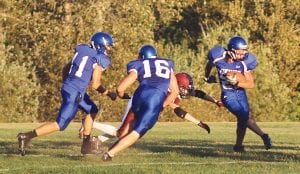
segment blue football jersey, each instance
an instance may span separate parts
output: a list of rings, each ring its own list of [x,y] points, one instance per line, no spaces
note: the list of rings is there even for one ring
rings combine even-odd
[[[136,72],[138,76],[138,80],[140,84],[140,86],[148,86],[157,88],[166,93],[167,93],[168,88],[170,83],[170,75],[174,68],[174,63],[172,60],[163,58],[157,58],[153,59],[139,59],[132,61],[127,64],[127,72],[136,71]]]
[[[230,71],[243,73],[250,70],[255,68],[256,66],[256,57],[251,54],[246,55],[245,59],[242,61],[235,61],[231,64],[227,63],[226,58],[226,49],[218,45],[217,45],[210,50],[208,54],[208,59],[215,64],[218,72],[220,83],[222,91],[235,89],[234,86],[227,82],[225,75],[226,73],[230,72]],[[245,60],[247,60],[248,66],[245,61]],[[250,55],[250,59],[249,56],[249,55]]]
[[[86,89],[89,84],[92,77],[93,70],[96,64],[100,66],[104,69],[105,69],[109,66],[110,62],[110,60],[105,54],[99,53],[88,45],[84,44],[80,44],[82,45],[78,45],[75,49],[75,54],[73,58],[68,76],[64,82],[64,85],[67,86],[72,87],[81,92],[85,92]]]

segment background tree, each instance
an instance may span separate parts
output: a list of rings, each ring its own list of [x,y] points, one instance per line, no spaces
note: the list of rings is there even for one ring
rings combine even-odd
[[[51,0],[34,1],[24,0],[2,0],[0,4],[1,10],[0,14],[1,32],[0,54],[2,58],[0,62],[1,100],[0,110],[4,113],[0,117],[0,121],[16,122],[27,121],[43,121],[55,119],[60,103],[61,71],[63,66],[72,59],[74,47],[80,43],[88,43],[92,34],[98,31],[105,31],[113,35],[116,43],[112,56],[112,66],[104,73],[104,84],[110,89],[114,89],[126,72],[126,64],[131,60],[136,58],[138,49],[142,44],[149,43],[157,46],[160,57],[168,57],[174,60],[176,71],[185,71],[191,74],[194,79],[195,86],[216,97],[220,96],[219,84],[211,85],[205,84],[202,79],[204,66],[208,50],[216,44],[225,46],[229,38],[234,35],[241,35],[247,39],[251,51],[257,56],[259,64],[255,72],[256,89],[248,90],[251,108],[251,114],[259,121],[269,121],[300,120],[300,58],[299,16],[300,2],[291,0],[271,1],[252,0],[248,1],[232,0],[163,0],[159,1],[147,0],[143,1],[137,0],[116,1],[110,0],[63,0],[59,1]],[[192,98],[189,102],[184,102],[184,106],[194,115],[205,121],[230,121],[234,118],[224,109],[217,109],[214,105]],[[106,97],[93,93],[93,98],[101,108],[98,119],[108,121],[119,121],[127,101],[119,100],[112,102]],[[180,121],[166,109],[159,119],[163,121]]]

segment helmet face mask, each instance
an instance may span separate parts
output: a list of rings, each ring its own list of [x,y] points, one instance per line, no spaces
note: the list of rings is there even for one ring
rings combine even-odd
[[[139,54],[138,58],[141,59],[152,59],[157,57],[157,51],[155,47],[151,45],[147,44],[143,45],[139,50],[139,53],[137,54]]]
[[[193,81],[190,75],[186,73],[182,72],[175,74],[179,88],[179,93],[182,99],[183,98],[188,98],[186,97],[190,96],[194,89],[193,82]]]
[[[246,41],[243,37],[237,36],[235,36],[229,39],[227,46],[228,51],[227,53],[231,58],[235,60],[239,60],[243,59],[248,52],[248,46]]]
[[[189,87],[183,86],[179,86],[179,94],[181,98],[188,98],[186,97],[190,96],[190,92],[191,94],[190,90],[191,91]]]

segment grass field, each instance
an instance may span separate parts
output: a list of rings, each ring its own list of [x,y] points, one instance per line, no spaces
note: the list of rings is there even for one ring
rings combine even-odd
[[[64,132],[60,132],[47,136],[34,139],[30,144],[28,151],[28,155],[23,157],[18,154],[18,145],[16,136],[19,131],[29,131],[41,124],[8,124],[0,123],[0,173],[78,173],[134,173],[173,174],[190,173],[194,174],[203,173],[231,173],[252,173],[268,174],[281,173],[300,173],[300,122],[288,123],[258,123],[264,130],[269,133],[273,140],[273,149],[266,151],[260,138],[252,132],[248,131],[245,139],[246,154],[232,153],[232,146],[235,140],[235,123],[209,123],[212,130],[211,134],[207,134],[204,130],[198,128],[191,123],[185,122],[178,123],[159,123],[135,145],[117,155],[111,162],[103,162],[100,155],[88,155],[84,156],[80,154],[81,140],[77,138],[78,133],[79,123],[72,123]],[[103,144],[107,147],[112,141]],[[100,131],[94,131],[94,134],[100,134]],[[117,126],[118,123],[111,123]]]

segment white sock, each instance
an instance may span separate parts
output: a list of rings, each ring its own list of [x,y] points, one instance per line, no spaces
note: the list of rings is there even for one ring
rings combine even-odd
[[[93,128],[97,129],[106,133],[112,136],[116,136],[117,132],[117,128],[111,125],[107,124],[100,123],[98,122],[94,122],[93,124]]]
[[[115,137],[108,134],[102,134],[104,135],[99,135],[98,138],[102,143],[108,140],[113,137]]]

